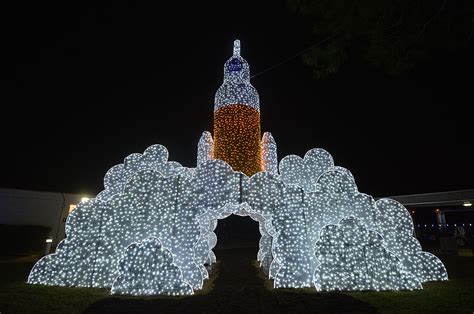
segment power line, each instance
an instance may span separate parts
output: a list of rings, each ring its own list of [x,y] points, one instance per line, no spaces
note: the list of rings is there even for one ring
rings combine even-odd
[[[315,43],[309,47],[286,59],[262,71],[257,73],[250,77],[252,79],[265,73],[289,61],[309,51],[332,38],[337,34],[337,32],[327,37],[326,38]]]

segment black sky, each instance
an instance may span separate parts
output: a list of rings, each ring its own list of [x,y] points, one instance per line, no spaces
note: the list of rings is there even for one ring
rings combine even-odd
[[[1,8],[2,54],[0,73],[0,90],[2,109],[2,169],[0,187],[6,187],[80,193],[97,193],[102,189],[102,177],[110,167],[121,162],[130,153],[141,152],[150,145],[160,143],[168,147],[170,158],[188,166],[195,166],[197,142],[203,130],[212,131],[213,97],[223,78],[223,63],[231,56],[233,39],[240,38],[242,45],[242,55],[250,64],[252,73],[257,73],[304,49],[318,39],[311,36],[311,25],[287,9],[284,2],[244,2],[195,3],[191,6],[181,2],[164,6],[161,1],[95,3],[62,1],[58,3],[37,1],[36,5],[21,3]],[[297,58],[252,80],[260,95],[263,131],[271,131],[277,142],[279,158],[293,153],[302,156],[309,148],[322,147],[332,154],[337,164],[352,170],[361,192],[381,196],[474,188],[473,144],[472,101],[473,48],[463,49],[449,54],[433,51],[431,61],[419,64],[414,71],[400,76],[390,76],[368,65],[356,55],[351,55],[348,63],[336,74],[325,80],[314,80],[310,69]]]

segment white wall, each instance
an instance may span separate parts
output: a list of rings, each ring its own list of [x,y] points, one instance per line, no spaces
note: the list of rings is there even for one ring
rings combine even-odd
[[[67,217],[70,204],[76,204],[80,202],[82,197],[94,197],[86,195],[62,193],[56,192],[46,192],[26,190],[10,189],[0,189],[0,224],[13,225],[39,225],[51,227],[54,244],[56,244],[65,237],[65,218]]]

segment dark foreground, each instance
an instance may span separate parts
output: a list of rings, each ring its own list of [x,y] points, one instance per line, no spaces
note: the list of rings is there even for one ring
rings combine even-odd
[[[174,299],[119,299],[111,297],[98,301],[87,308],[85,313],[125,313],[148,312],[171,313],[287,313],[314,313],[318,312],[349,313],[361,313],[376,312],[375,308],[346,294],[332,293],[301,293],[289,291],[269,290],[264,286],[264,280],[259,277],[259,271],[254,265],[256,249],[237,249],[217,250],[216,254],[219,260],[219,275],[211,292],[207,295],[199,295]]]
[[[8,259],[0,257],[0,313],[98,313],[136,313],[140,312],[167,313],[303,313],[355,313],[359,312],[408,313],[474,313],[474,256],[440,255],[447,268],[450,281],[423,284],[425,290],[415,291],[385,292],[323,293],[316,293],[314,289],[281,290],[271,288],[272,284],[255,265],[256,248],[233,248],[215,250],[218,260],[218,264],[211,274],[211,279],[205,281],[204,287],[193,296],[176,298],[162,297],[139,298],[135,297],[112,297],[107,289],[71,288],[31,285],[25,284],[29,271],[38,257],[31,257]]]

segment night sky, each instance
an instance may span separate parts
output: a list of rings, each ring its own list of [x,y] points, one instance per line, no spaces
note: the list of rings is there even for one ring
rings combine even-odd
[[[223,64],[232,55],[232,41],[237,38],[241,40],[243,57],[249,62],[253,75],[299,52],[318,40],[311,33],[311,25],[287,9],[284,2],[252,3],[228,2],[212,8],[200,1],[191,6],[181,2],[167,1],[167,8],[159,1],[131,3],[115,1],[107,5],[77,1],[76,6],[67,1],[57,3],[38,1],[34,5],[21,2],[9,7],[2,5],[0,20],[2,24],[0,81],[2,149],[1,187],[94,194],[102,190],[102,179],[107,170],[132,152],[141,152],[154,143],[166,145],[172,159],[188,167],[195,166],[197,143],[202,132],[212,128],[214,94],[223,80]],[[251,80],[261,96],[262,131],[271,131],[277,143],[279,158],[291,154],[302,155],[311,148],[320,147],[330,151],[337,165],[351,169],[360,191],[377,196],[384,196],[474,188],[474,127],[472,115],[473,51],[472,47],[448,54],[432,51],[432,60],[419,64],[412,72],[397,76],[390,76],[381,70],[368,65],[355,52],[338,73],[324,80],[314,79],[311,71],[299,57]]]

